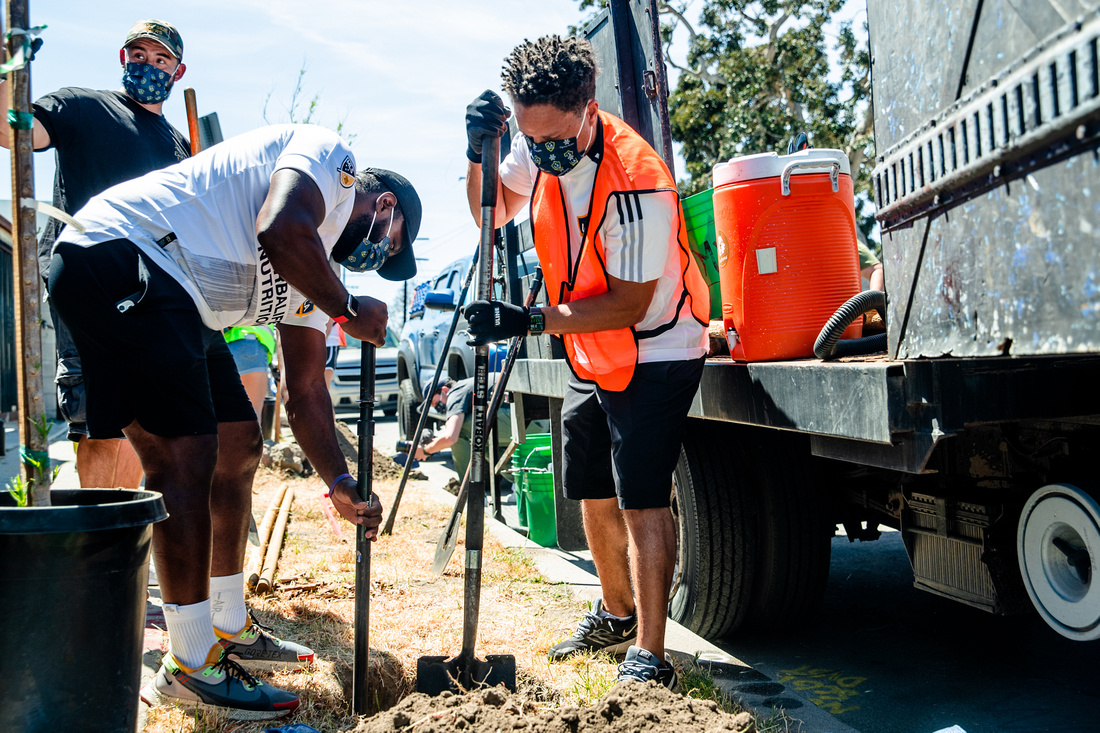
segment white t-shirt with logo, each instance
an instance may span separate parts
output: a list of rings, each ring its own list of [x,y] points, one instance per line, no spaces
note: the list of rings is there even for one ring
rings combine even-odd
[[[604,247],[608,274],[624,281],[642,283],[658,280],[653,298],[645,316],[634,328],[640,333],[673,321],[684,289],[680,267],[678,232],[678,199],[674,191],[616,193],[608,203],[600,232]],[[639,340],[639,363],[688,360],[704,356],[710,346],[705,327],[692,316],[689,300],[685,300],[674,326],[660,335]],[[597,166],[596,162],[586,154],[573,170],[559,178],[565,198],[572,257],[576,258],[582,241],[579,220],[588,215]],[[531,198],[538,170],[531,156],[526,138],[518,134],[499,170],[502,184],[515,193]]]
[[[328,255],[350,218],[354,202],[355,156],[335,132],[313,125],[280,125],[262,128],[225,141],[192,158],[113,187],[96,196],[74,216],[86,228],[83,234],[67,226],[57,241],[86,246],[123,238],[134,242],[147,257],[176,279],[189,292],[206,326],[216,330],[231,326],[284,323],[308,326],[324,331],[328,317],[275,273],[256,237],[256,219],[269,191],[272,175],[279,169],[293,169],[306,175],[316,184],[324,200],[326,215],[317,232]]]

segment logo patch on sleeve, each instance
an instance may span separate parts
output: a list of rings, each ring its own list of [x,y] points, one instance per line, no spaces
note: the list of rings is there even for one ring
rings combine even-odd
[[[299,317],[303,317],[313,312],[315,308],[314,304],[310,301],[306,299],[298,308],[295,312],[295,315]]]
[[[354,163],[350,156],[346,156],[338,169],[341,185],[346,188],[350,188],[354,183],[356,171]]]

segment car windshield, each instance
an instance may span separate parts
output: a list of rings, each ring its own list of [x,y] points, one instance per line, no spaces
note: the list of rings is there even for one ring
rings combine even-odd
[[[383,345],[383,348],[396,348],[399,344],[399,340],[396,334],[391,328],[387,327],[386,339]],[[360,340],[346,334],[346,345],[350,348],[360,348],[362,344]]]

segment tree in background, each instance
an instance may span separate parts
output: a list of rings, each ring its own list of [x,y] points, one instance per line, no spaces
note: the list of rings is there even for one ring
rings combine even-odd
[[[864,236],[874,227],[870,179],[873,156],[872,116],[870,106],[870,68],[865,21],[858,35],[851,22],[841,23],[835,42],[828,38],[824,28],[844,6],[847,0],[704,0],[700,3],[657,1],[666,63],[680,72],[678,82],[669,99],[672,138],[679,143],[690,179],[680,185],[684,196],[710,188],[712,166],[735,156],[771,151],[786,153],[788,139],[804,131],[809,133],[814,147],[843,149],[850,161],[856,188],[857,220]],[[682,65],[673,60],[673,37],[678,26],[688,35],[686,53],[677,48],[676,58],[686,58]],[[605,6],[607,0],[579,0],[580,9]],[[688,18],[693,8],[699,8],[695,23]]]
[[[318,110],[321,96],[321,92],[317,92],[304,103],[303,81],[307,71],[307,62],[304,60],[298,72],[294,88],[291,93],[290,101],[284,108],[288,121],[293,124],[320,124],[313,118]],[[351,146],[358,134],[348,132],[342,118],[332,129]],[[274,88],[265,96],[262,115],[265,124],[275,124],[276,120],[269,119],[268,108],[274,94]]]

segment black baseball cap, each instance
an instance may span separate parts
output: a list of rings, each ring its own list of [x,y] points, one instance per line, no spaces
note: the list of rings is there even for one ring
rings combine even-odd
[[[407,179],[399,174],[389,170],[377,168],[365,168],[364,172],[374,175],[396,196],[403,216],[405,242],[401,251],[389,257],[377,271],[380,276],[391,281],[403,281],[413,278],[417,272],[416,261],[412,245],[417,236],[421,222],[422,212],[421,201],[415,189]]]

